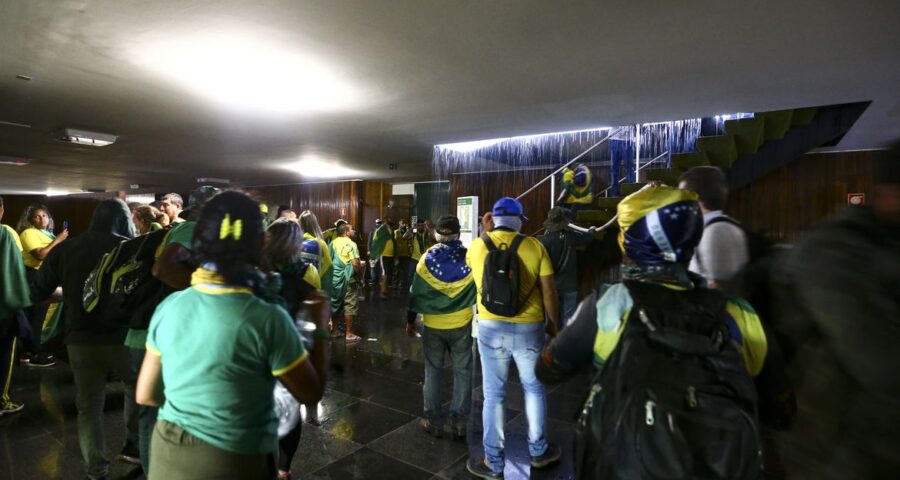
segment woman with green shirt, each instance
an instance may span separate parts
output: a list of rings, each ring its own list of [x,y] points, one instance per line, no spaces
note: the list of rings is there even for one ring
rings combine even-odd
[[[228,191],[215,196],[205,205],[195,228],[194,241],[201,267],[192,274],[191,287],[168,296],[156,309],[148,332],[147,349],[137,386],[137,402],[142,405],[161,406],[152,439],[149,479],[173,480],[195,478],[242,479],[270,479],[275,476],[273,456],[276,449],[278,420],[274,410],[273,389],[278,378],[300,403],[315,404],[321,399],[326,383],[327,347],[323,342],[331,336],[324,329],[327,319],[328,306],[323,296],[313,292],[310,310],[317,327],[312,355],[306,351],[289,315],[282,307],[265,301],[253,293],[265,282],[257,267],[261,263],[264,238],[258,204],[243,193]]]
[[[59,235],[53,234],[54,222],[49,210],[46,206],[39,204],[32,204],[23,213],[17,225],[23,250],[23,258],[26,268],[26,277],[29,283],[33,281],[44,260],[53,248],[68,238],[68,230],[64,229]],[[23,346],[25,351],[21,360],[25,365],[33,367],[49,367],[54,365],[55,361],[51,355],[41,352],[41,332],[45,317],[50,306],[50,302],[42,302],[25,310],[34,338],[25,341]]]

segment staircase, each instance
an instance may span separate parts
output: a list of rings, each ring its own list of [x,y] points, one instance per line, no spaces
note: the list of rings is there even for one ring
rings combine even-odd
[[[745,186],[757,179],[796,159],[801,155],[815,148],[836,145],[862,114],[871,102],[855,103],[818,107],[754,113],[754,117],[724,121],[724,134],[698,137],[695,152],[671,154],[669,169],[644,169],[646,181],[658,181],[677,188],[679,175],[693,167],[704,165],[718,166],[727,173],[731,190]],[[579,224],[599,226],[608,222],[615,216],[617,206],[622,197],[597,197],[593,209],[578,212],[576,219]],[[646,183],[622,183],[621,193],[623,197],[631,194],[643,187]]]

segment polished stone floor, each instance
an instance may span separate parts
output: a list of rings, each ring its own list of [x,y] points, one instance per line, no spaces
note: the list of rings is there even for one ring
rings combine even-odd
[[[467,457],[480,458],[483,454],[481,443],[481,375],[477,364],[468,442],[434,438],[421,431],[417,423],[422,411],[423,358],[420,339],[407,338],[404,333],[405,311],[403,297],[385,301],[369,299],[362,303],[358,332],[365,340],[349,347],[339,340],[334,343],[328,389],[316,412],[307,416],[301,443],[293,464],[296,479],[469,479],[465,466]],[[0,480],[39,479],[82,479],[84,474],[76,433],[73,379],[68,368],[63,362],[50,369],[16,367],[11,394],[14,401],[25,404],[25,410],[17,414],[0,417]],[[588,379],[586,373],[563,385],[548,388],[548,440],[562,445],[563,457],[559,465],[540,471],[531,471],[526,440],[527,430],[522,389],[513,370],[507,396],[505,478],[564,479],[573,477],[572,459],[574,418],[582,402]],[[121,449],[124,436],[122,416],[123,398],[121,386],[110,382],[105,418],[108,452],[111,457]],[[112,478],[143,478],[141,472],[128,464],[113,463]],[[444,376],[444,395],[449,404],[451,374]]]

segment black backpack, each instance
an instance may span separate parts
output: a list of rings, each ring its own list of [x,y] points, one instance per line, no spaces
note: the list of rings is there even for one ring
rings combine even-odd
[[[704,289],[676,291],[661,286],[636,282],[626,282],[634,303],[617,346],[595,379],[576,427],[576,477],[582,479],[648,480],[653,479],[715,479],[742,480],[758,479],[760,472],[760,442],[755,412],[756,394],[753,381],[746,369],[740,348],[731,338],[726,321],[726,299],[720,292]]]
[[[90,313],[102,323],[110,326],[119,327],[146,328],[156,306],[166,295],[164,284],[152,275],[152,267],[155,261],[155,252],[171,230],[158,230],[133,239],[124,241],[103,256],[85,281],[82,300],[85,311]]]
[[[502,244],[497,249],[486,232],[481,237],[488,251],[485,259],[482,280],[482,303],[485,309],[498,316],[513,317],[519,313],[520,307],[519,289],[520,281],[520,263],[516,252],[525,236],[517,234],[510,245]]]

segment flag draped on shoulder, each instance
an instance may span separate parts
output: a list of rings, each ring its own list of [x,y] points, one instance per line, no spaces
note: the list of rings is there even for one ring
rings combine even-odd
[[[409,309],[422,314],[444,314],[453,313],[470,307],[475,303],[476,291],[471,270],[466,264],[465,258],[467,251],[460,241],[435,244],[419,262],[412,282]]]
[[[370,257],[371,260],[376,260],[380,258],[384,252],[388,242],[394,242],[394,233],[390,227],[385,223],[377,228],[373,236],[372,244],[368,247],[371,254]]]
[[[12,230],[4,226],[0,226],[0,286],[0,320],[11,318],[17,311],[31,305],[29,288],[25,275],[25,268],[22,254]]]

